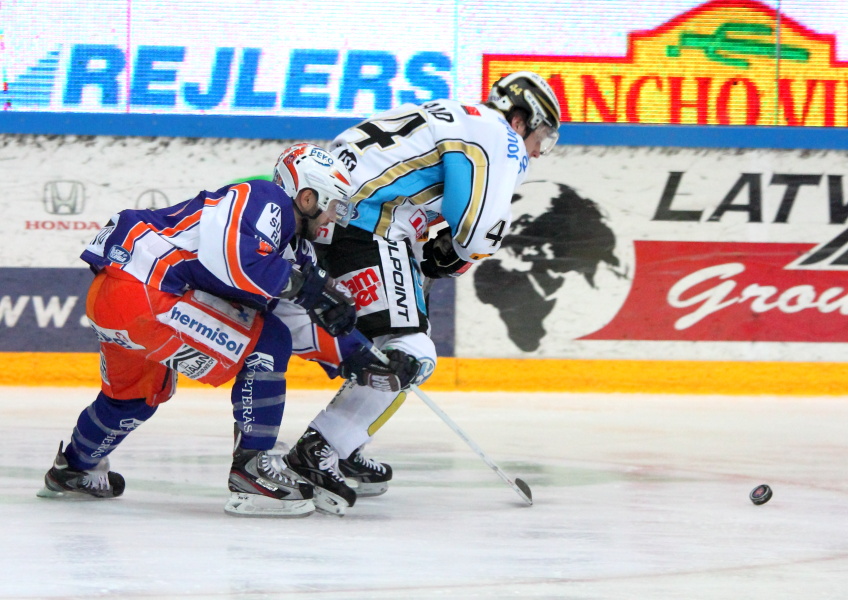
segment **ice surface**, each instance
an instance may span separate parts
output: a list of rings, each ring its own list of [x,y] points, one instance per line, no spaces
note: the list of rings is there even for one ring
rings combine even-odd
[[[66,599],[120,598],[309,599],[554,598],[581,600],[635,599],[844,598],[848,573],[848,398],[833,398],[451,393],[430,392],[430,396],[512,477],[522,477],[532,488],[535,506],[529,507],[424,405],[412,396],[369,445],[367,453],[392,464],[396,476],[386,496],[360,499],[344,519],[317,514],[305,519],[236,519],[223,514],[232,439],[232,420],[227,389],[183,389],[112,454],[112,468],[127,477],[127,493],[117,500],[64,501],[35,498],[61,439],[68,440],[78,412],[95,397],[95,389],[0,388],[0,598]],[[332,393],[290,390],[281,438],[291,444]],[[749,491],[762,482],[773,486],[774,499],[759,508],[748,500]]]

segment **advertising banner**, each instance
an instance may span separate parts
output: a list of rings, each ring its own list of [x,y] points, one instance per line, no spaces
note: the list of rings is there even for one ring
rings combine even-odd
[[[85,316],[85,303],[86,293],[93,276],[87,268],[0,268],[0,346],[0,352],[97,352],[98,344]]]
[[[385,18],[384,2],[358,2],[354,11],[348,3],[333,2],[305,5],[279,1],[257,3],[252,1],[171,3],[139,0],[114,1],[109,3],[60,0],[51,3],[49,20],[44,18],[38,3],[2,3],[1,10],[6,109],[92,112],[304,115],[349,116],[358,112],[389,108],[392,104],[444,96],[449,90],[453,65],[453,3],[442,1],[405,5],[404,15]],[[410,21],[418,24],[413,28],[399,26]]]
[[[456,352],[460,356],[633,359],[839,361],[848,360],[848,204],[845,187],[847,153],[831,151],[704,150],[572,147],[531,162],[530,180],[521,187],[513,202],[513,225],[501,251],[458,280]]]
[[[531,161],[529,179],[514,196],[514,223],[501,251],[456,281],[456,312],[453,303],[454,282],[440,281],[433,286],[434,333],[443,356],[636,359],[747,360],[845,360],[848,310],[848,200],[844,184],[848,153],[837,151],[795,151],[572,147],[561,146],[545,157]],[[161,208],[237,180],[268,176],[281,144],[264,141],[205,139],[7,136],[0,151],[0,177],[9,184],[0,205],[0,249],[4,258],[0,299],[0,350],[84,350],[92,341],[83,316],[85,291],[91,276],[78,256],[111,215],[124,208]]]
[[[561,97],[565,122],[773,125],[844,127],[848,121],[848,89],[845,75],[848,58],[848,7],[816,0],[675,0],[632,2],[613,0],[599,3],[552,0],[534,2],[531,10],[519,3],[448,0],[406,3],[400,12],[377,0],[293,4],[282,0],[172,3],[149,0],[121,0],[105,3],[81,0],[54,0],[49,19],[42,18],[37,2],[0,3],[0,103],[4,110],[101,114],[238,115],[351,118],[364,116],[408,102],[422,103],[442,96],[477,102],[487,94],[491,82],[504,73],[527,68],[544,74]]]
[[[848,62],[838,59],[836,35],[816,30],[758,0],[712,0],[689,10],[650,30],[629,33],[626,54],[598,56],[534,53],[530,55],[487,54],[483,58],[483,91],[502,75],[518,70],[533,70],[546,77],[559,96],[565,122],[650,123],[712,125],[774,125],[844,127],[848,124]],[[784,3],[788,10],[801,3]]]

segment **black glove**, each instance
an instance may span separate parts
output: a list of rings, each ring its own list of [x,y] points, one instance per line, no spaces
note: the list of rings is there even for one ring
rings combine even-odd
[[[421,265],[422,273],[427,277],[433,279],[447,277],[457,277],[467,270],[472,264],[461,259],[453,247],[450,229],[446,227],[439,232],[436,237],[426,242],[423,247],[423,259]]]
[[[292,269],[289,283],[280,295],[281,298],[290,299],[305,308],[313,321],[323,328],[333,337],[351,333],[356,325],[356,311],[353,299],[345,286],[337,283],[322,269],[308,261],[300,270]]]
[[[385,364],[371,352],[370,347],[364,346],[343,360],[339,367],[339,374],[346,379],[350,379],[361,385],[367,386],[380,391],[398,392],[408,387],[419,373],[421,365],[417,359],[397,349],[390,349],[384,352],[390,363]]]

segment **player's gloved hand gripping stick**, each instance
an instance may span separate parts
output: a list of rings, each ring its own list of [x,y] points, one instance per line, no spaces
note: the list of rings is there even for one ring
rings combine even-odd
[[[299,269],[293,268],[286,288],[280,293],[279,297],[292,300],[307,310],[311,318],[328,332],[332,337],[352,333],[356,322],[356,311],[354,302],[345,286],[336,282],[322,269],[309,262]]]
[[[426,394],[415,384],[410,384],[409,388],[434,412],[442,419],[444,423],[466,442],[469,446],[481,459],[529,505],[533,505],[531,488],[520,478],[510,479],[496,463]],[[371,352],[385,364],[389,363],[388,358],[377,348],[372,346]]]
[[[427,278],[434,279],[447,277],[454,278],[458,277],[468,270],[472,264],[461,259],[453,247],[451,229],[446,227],[439,231],[436,236],[425,243],[423,247],[423,259],[421,263],[422,272]]]
[[[397,392],[407,388],[417,375],[421,367],[420,362],[413,357],[397,349],[389,349],[378,358],[374,351],[374,344],[359,332],[354,332],[362,344],[360,348],[345,358],[339,366],[339,373],[343,378],[353,380],[360,385],[367,386],[380,391]]]

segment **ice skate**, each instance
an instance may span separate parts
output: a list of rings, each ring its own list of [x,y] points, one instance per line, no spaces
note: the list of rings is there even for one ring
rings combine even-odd
[[[339,458],[337,453],[318,431],[310,428],[303,435],[292,450],[286,456],[286,464],[315,487],[315,507],[320,512],[341,516],[345,514],[346,508],[354,505],[356,498],[356,492],[348,486],[339,470]]]
[[[125,480],[120,474],[110,471],[108,458],[102,459],[95,468],[81,471],[71,470],[63,453],[63,441],[60,446],[52,467],[45,475],[44,480],[45,486],[37,492],[37,497],[48,498],[81,498],[86,496],[96,498],[114,498],[122,495],[125,488]]]
[[[384,494],[388,488],[388,483],[392,478],[392,469],[390,465],[378,462],[370,458],[365,457],[362,453],[362,448],[358,448],[348,458],[339,460],[339,470],[355,491],[358,497],[370,497]]]
[[[283,458],[288,448],[277,448],[265,451],[245,449],[237,444],[233,454],[233,461],[229,477],[229,488],[231,496],[224,509],[226,513],[234,516],[255,517],[281,517],[285,518],[306,517],[315,511],[312,486],[303,480],[294,472],[287,468]]]

